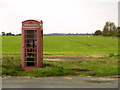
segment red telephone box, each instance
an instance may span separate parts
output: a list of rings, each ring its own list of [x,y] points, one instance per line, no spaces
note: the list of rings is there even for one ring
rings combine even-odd
[[[23,70],[29,70],[35,68],[41,67],[43,62],[43,24],[42,20],[38,21],[39,20],[26,20],[22,22],[22,66]]]

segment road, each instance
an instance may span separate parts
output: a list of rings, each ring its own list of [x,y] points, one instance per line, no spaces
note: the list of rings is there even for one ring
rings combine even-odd
[[[78,76],[65,76],[63,77],[43,77],[37,78],[21,77],[11,77],[3,78],[2,81],[2,87],[5,88],[118,88],[118,80],[117,78],[103,77],[94,77]]]

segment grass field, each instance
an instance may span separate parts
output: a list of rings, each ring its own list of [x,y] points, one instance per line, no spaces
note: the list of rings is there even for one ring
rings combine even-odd
[[[63,35],[61,36],[44,36],[44,54],[53,55],[78,55],[95,54],[118,54],[118,38],[116,37],[106,37],[98,36],[82,35],[73,35],[65,36],[67,35]],[[2,36],[2,53],[5,54],[21,54],[21,36]]]

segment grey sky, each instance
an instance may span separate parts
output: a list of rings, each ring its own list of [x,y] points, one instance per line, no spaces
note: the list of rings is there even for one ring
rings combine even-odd
[[[118,1],[120,0],[0,0],[0,30],[2,31],[16,33],[21,33],[21,22],[28,19],[39,19],[43,20],[44,28],[44,33],[92,33],[96,30],[100,29],[102,30],[105,23],[107,21],[115,22],[116,25],[118,25]]]

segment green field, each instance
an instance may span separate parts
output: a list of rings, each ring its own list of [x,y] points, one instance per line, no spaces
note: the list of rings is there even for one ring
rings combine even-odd
[[[82,35],[63,35],[61,36],[44,36],[44,42],[43,46],[44,50],[44,54],[51,55],[78,55],[95,54],[118,54],[118,38],[116,37],[106,37],[98,36]],[[2,36],[2,53],[5,54],[21,54],[21,36]]]

